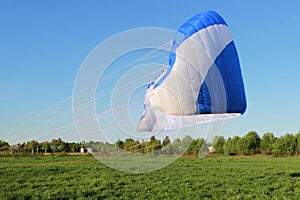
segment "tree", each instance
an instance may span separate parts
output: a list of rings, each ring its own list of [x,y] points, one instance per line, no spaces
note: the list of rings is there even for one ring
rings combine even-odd
[[[254,154],[259,152],[260,142],[260,138],[258,134],[254,131],[252,131],[247,134],[247,135],[243,137],[239,140],[238,145],[239,149],[238,150],[239,154],[248,155],[254,155]]]
[[[274,144],[276,141],[276,139],[274,135],[272,134],[274,133],[267,132],[269,133],[265,133],[262,137],[260,146],[261,150],[261,153],[265,155],[271,155],[273,151]]]
[[[181,146],[180,144],[182,150],[186,151],[185,152],[184,154],[188,154],[188,149],[190,146],[193,140],[193,138],[191,136],[187,135],[182,139],[181,144]]]
[[[169,153],[172,154],[181,154],[182,152],[182,147],[181,143],[182,143],[180,139],[179,138],[175,138],[173,142],[172,141],[171,145],[168,145],[170,149],[169,148]]]
[[[124,149],[128,150],[129,151],[133,150],[136,143],[135,140],[131,139],[132,138],[127,138],[124,143]]]
[[[152,141],[153,149],[154,151],[159,150],[162,148],[161,140],[156,139],[153,143]]]
[[[202,146],[205,145],[205,140],[203,139],[199,139],[199,138],[195,140],[192,140],[192,141],[189,147],[188,146],[187,154],[190,155],[198,155],[198,154],[200,151]]]
[[[213,140],[213,149],[215,153],[220,154],[224,154],[224,152],[225,138],[222,136],[215,136]]]
[[[59,151],[61,152],[65,152],[63,153],[67,152],[67,146],[65,142],[61,143],[61,145],[59,147]]]
[[[10,147],[8,143],[2,140],[0,140],[0,151],[7,151],[9,148]]]
[[[59,151],[60,149],[60,141],[57,139],[52,139],[51,144],[50,142],[50,147],[53,153],[54,152],[55,153]]]
[[[44,153],[49,153],[47,152],[51,151],[50,144],[49,142],[43,142],[42,144],[42,148],[44,151]]]
[[[231,155],[232,143],[232,138],[230,137],[225,141],[224,148],[224,154],[227,155]]]
[[[165,136],[164,140],[163,138],[162,146],[165,146],[171,143],[169,136]]]
[[[237,155],[239,152],[239,142],[241,138],[239,136],[235,136],[232,138],[229,137],[226,141],[224,145],[224,151],[225,155]]]
[[[26,151],[26,147],[27,149],[26,143],[18,143],[17,146],[17,151],[20,152],[25,153]]]
[[[150,142],[154,142],[156,140],[155,136],[151,136],[150,138]]]
[[[143,152],[139,149],[141,149],[141,146],[139,141],[137,140],[136,140],[133,146],[132,150],[135,152]]]
[[[143,146],[145,154],[146,153],[153,152],[153,151],[158,150],[162,148],[161,141],[155,138],[155,136],[151,136],[150,141],[151,142],[143,142]]]
[[[115,145],[117,145],[115,146],[121,149],[124,149],[124,142],[120,139],[118,139],[118,140]]]
[[[238,154],[239,152],[239,142],[241,138],[239,136],[235,136],[232,138],[229,137],[226,141],[224,145],[224,151],[225,155],[233,156]]]
[[[65,152],[70,152],[70,144],[68,142],[64,142],[63,144],[63,148]]]
[[[81,144],[82,143],[78,143],[72,142],[73,143],[69,143],[69,147],[71,152],[73,153],[78,152],[80,152]]]
[[[232,149],[233,154],[238,154],[239,152],[239,145],[238,147],[239,143],[240,139],[241,141],[241,137],[237,136],[234,136],[232,142],[232,146],[233,144]]]
[[[299,130],[295,137],[296,137],[296,143],[297,141],[296,150],[296,154],[299,155],[300,153],[300,130]]]
[[[31,140],[33,141],[27,142],[27,151],[31,152],[33,155],[34,152],[39,151],[36,149],[39,149],[39,143],[35,140]]]
[[[297,141],[295,136],[291,134],[286,134],[286,135],[279,137],[274,144],[274,149],[273,154],[276,156],[291,156],[295,155],[296,151]]]
[[[66,152],[67,148],[66,150],[66,145],[64,141],[60,138],[58,138],[58,150],[61,152]]]

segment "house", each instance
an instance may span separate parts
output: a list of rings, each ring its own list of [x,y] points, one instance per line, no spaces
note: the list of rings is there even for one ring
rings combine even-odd
[[[92,148],[80,148],[80,153],[93,153],[93,152]]]
[[[208,147],[209,153],[214,153],[214,149],[213,146],[210,146]]]

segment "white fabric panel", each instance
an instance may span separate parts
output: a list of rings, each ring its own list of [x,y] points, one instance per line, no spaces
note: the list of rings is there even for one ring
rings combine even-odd
[[[194,34],[183,42],[176,50],[176,59],[170,74],[165,79],[162,84],[153,90],[150,88],[146,96],[148,96],[150,100],[151,106],[158,105],[165,112],[178,115],[183,114],[187,115],[194,114],[196,110],[196,102],[202,84],[208,71],[213,64],[216,58],[222,51],[232,40],[232,38],[228,28],[224,25],[212,25]]]
[[[212,114],[190,115],[184,115],[180,116],[176,115],[170,115],[168,114],[155,109],[150,109],[152,110],[147,113],[147,116],[140,121],[138,127],[136,128],[140,131],[150,131],[169,130],[174,129],[191,126],[193,125],[209,123],[211,122],[223,120],[227,120],[235,118],[241,116],[241,114],[239,113],[234,113]]]

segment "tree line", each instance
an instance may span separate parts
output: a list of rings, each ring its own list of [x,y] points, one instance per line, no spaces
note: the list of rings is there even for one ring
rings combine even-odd
[[[158,153],[157,150],[159,150],[159,153],[163,154],[174,155],[182,154],[182,153],[186,155],[197,155],[202,147],[202,146],[206,146],[208,147],[205,140],[203,139],[193,139],[191,136],[187,135],[181,140],[177,138],[175,139],[171,142],[169,136],[165,136],[165,137],[162,141],[158,139],[155,138],[155,136],[151,136],[150,141],[145,141],[143,140],[140,142],[137,140],[130,139],[130,138],[123,141],[119,139],[116,143],[116,146],[124,151],[128,151],[138,153],[149,153],[154,152]]]
[[[141,153],[147,153],[158,152],[162,154],[175,155],[181,154],[188,155],[198,155],[202,153],[209,153],[221,155],[235,156],[236,155],[253,155],[258,154],[278,156],[291,156],[300,155],[300,130],[297,135],[287,134],[276,138],[273,133],[267,132],[261,138],[256,131],[249,131],[246,135],[241,137],[239,136],[230,137],[226,139],[222,136],[216,136],[211,143],[202,138],[194,139],[188,135],[181,139],[176,138],[172,142],[167,135],[162,141],[152,136],[149,141],[140,141],[129,138],[125,139],[124,141],[120,139],[113,144],[95,141],[75,143],[77,142],[65,142],[60,138],[54,139],[50,142],[38,142],[34,140],[11,146],[6,142],[0,139],[0,152],[18,153],[27,154],[58,153],[75,153],[80,152],[80,148],[91,148],[95,152],[100,152],[105,155],[109,155],[116,151],[120,152]]]
[[[85,146],[84,145],[83,143],[70,142],[66,142],[64,141],[60,138],[56,139],[54,139],[50,142],[47,141],[43,142],[39,142],[35,140],[30,141],[16,144],[17,145],[10,145],[6,142],[2,140],[0,140],[0,152],[18,153],[21,154],[31,154],[52,153],[73,153],[80,152],[80,148]]]
[[[226,141],[225,138],[221,136],[214,137],[213,145],[214,153],[218,154],[231,155],[253,155],[258,154],[278,156],[291,156],[300,155],[300,131],[296,134],[286,134],[279,137],[275,137],[274,134],[269,132],[264,134],[260,139],[259,135],[255,131],[251,131],[243,137],[235,136],[233,138],[229,137]]]
[[[162,142],[153,136],[151,138],[149,142],[141,141],[143,142],[136,141],[132,139],[127,139],[124,141],[118,140],[115,145],[121,149],[132,152],[147,153],[160,149],[162,154],[173,154],[196,155],[208,153],[222,155],[234,156],[239,155],[247,155],[245,156],[260,154],[264,155],[283,156],[291,156],[300,155],[300,131],[296,134],[286,134],[276,138],[273,133],[269,132],[260,137],[258,133],[254,131],[249,131],[246,135],[241,137],[239,136],[230,137],[226,139],[222,136],[215,136],[211,143],[202,138],[194,139],[187,135],[181,140],[177,138],[171,142],[168,136],[165,137]]]

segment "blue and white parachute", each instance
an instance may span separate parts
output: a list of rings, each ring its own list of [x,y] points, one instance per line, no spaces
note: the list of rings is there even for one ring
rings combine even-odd
[[[194,16],[180,27],[172,44],[171,51],[169,57],[169,66],[156,80],[149,85],[145,95],[144,106],[144,113],[139,122],[137,129],[141,131],[152,131],[172,129],[237,117],[244,113],[247,106],[244,85],[237,52],[235,45],[229,30],[228,26],[222,17],[214,11],[208,11]]]

